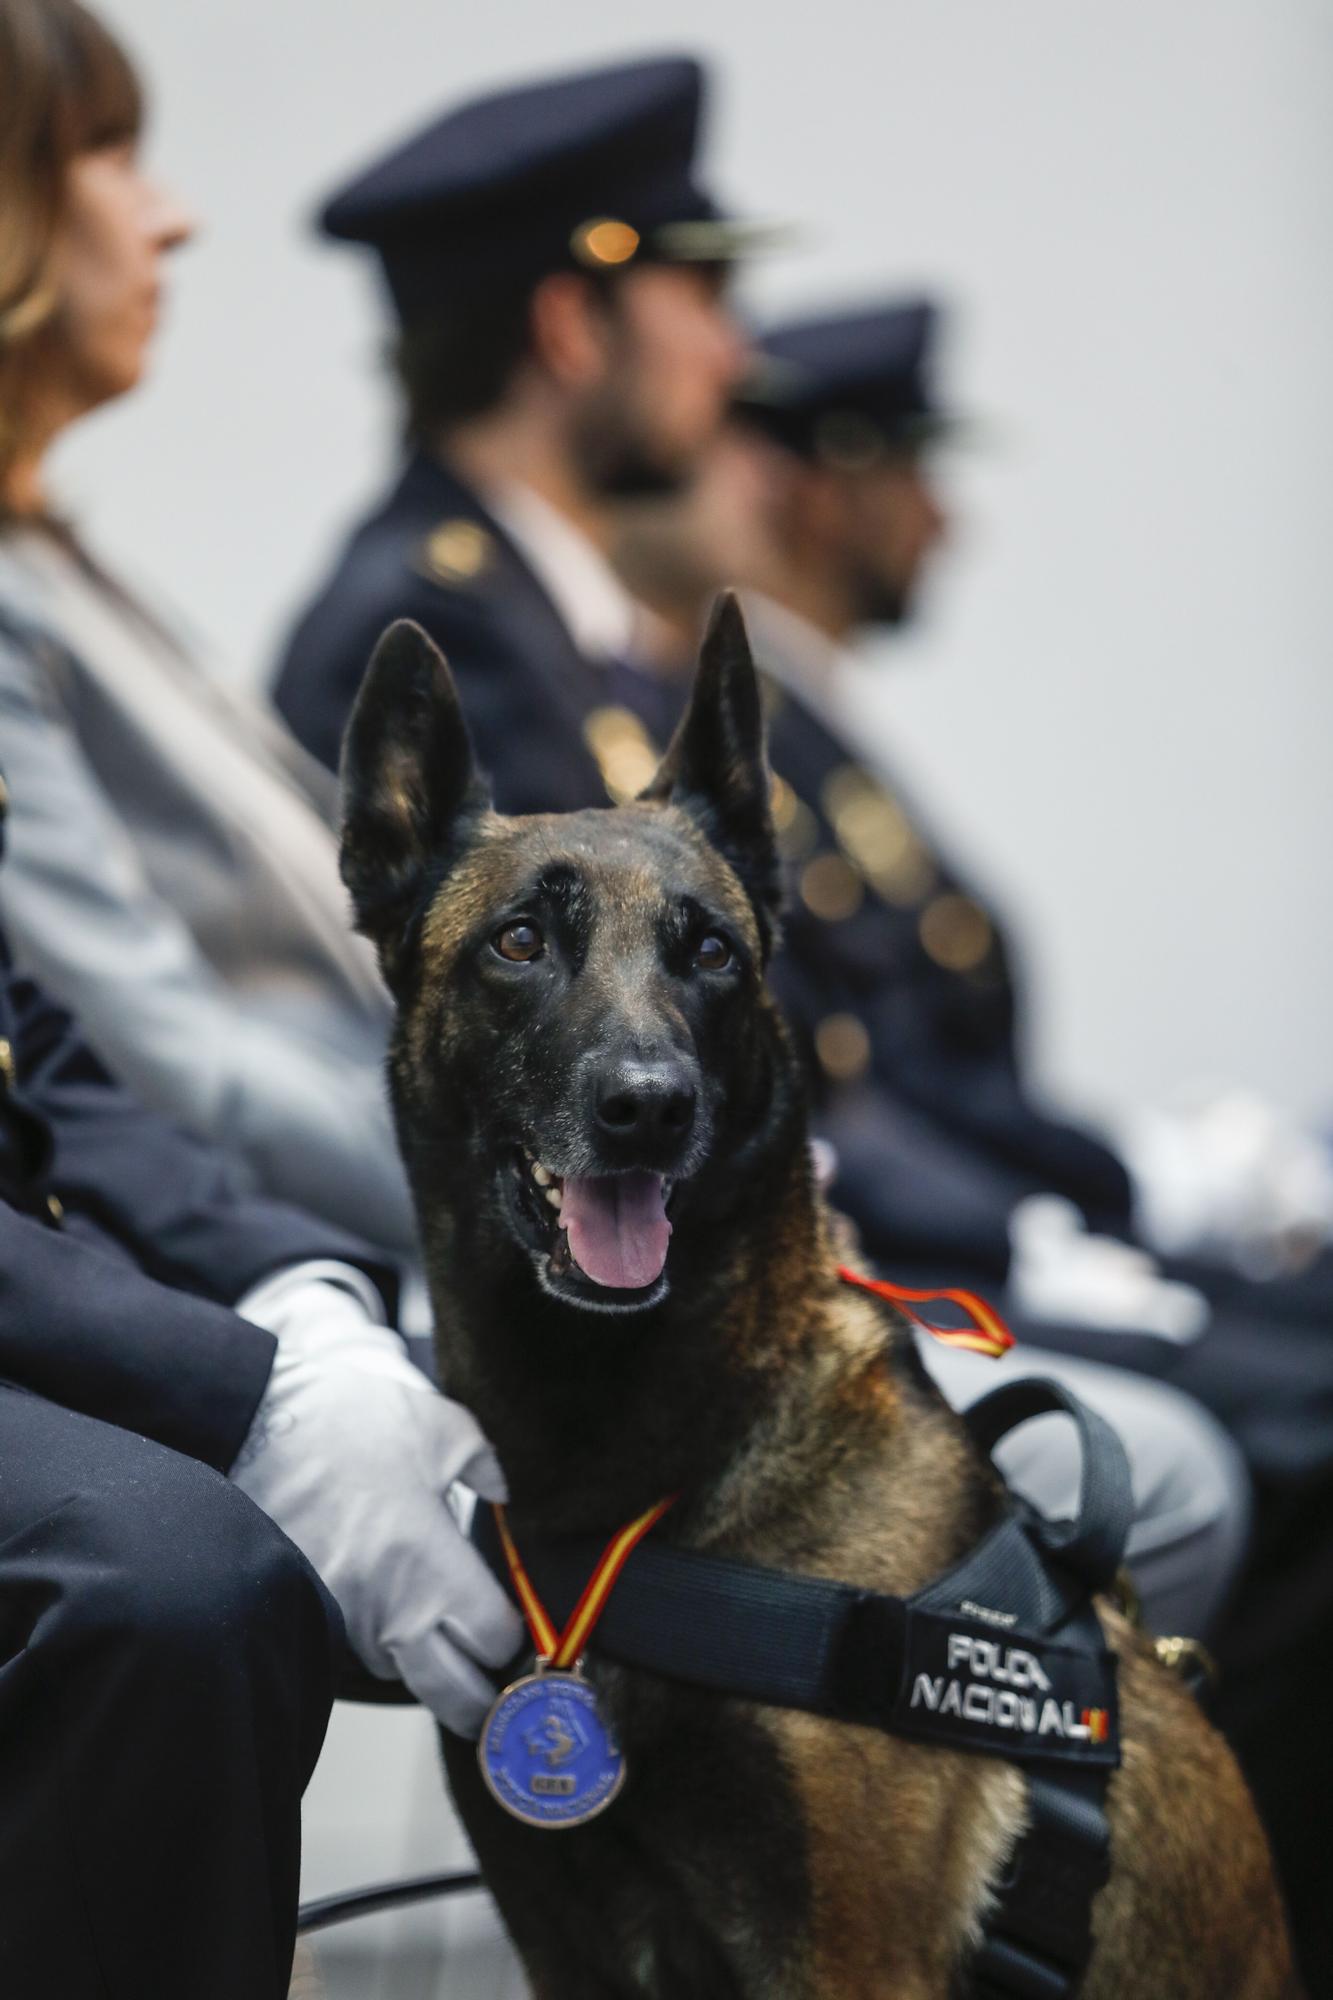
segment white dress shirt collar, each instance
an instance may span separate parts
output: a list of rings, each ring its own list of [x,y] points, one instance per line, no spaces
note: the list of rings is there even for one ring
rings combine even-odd
[[[512,480],[489,490],[482,496],[494,519],[515,544],[555,606],[579,651],[596,662],[633,657],[638,615],[635,603],[603,553],[552,504],[524,484]]]
[[[846,721],[843,705],[844,668],[854,659],[850,650],[828,636],[806,618],[760,592],[745,591],[742,602],[756,664],[771,679],[802,704],[836,735],[844,732]]]

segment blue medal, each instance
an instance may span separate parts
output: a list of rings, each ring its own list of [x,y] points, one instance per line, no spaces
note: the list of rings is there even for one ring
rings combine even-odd
[[[582,1825],[603,1811],[616,1797],[625,1779],[625,1760],[610,1728],[599,1709],[595,1690],[582,1674],[541,1668],[506,1687],[485,1720],[478,1748],[480,1768],[489,1790],[501,1806],[527,1824],[550,1829]]]
[[[631,1551],[673,1504],[669,1497],[647,1510],[609,1541],[563,1631],[558,1633],[523,1567],[502,1506],[494,1511],[511,1578],[537,1649],[537,1670],[505,1687],[485,1720],[478,1745],[479,1764],[486,1785],[500,1806],[527,1825],[551,1829],[584,1824],[604,1810],[617,1796],[625,1780],[625,1759],[581,1666],[584,1646]]]

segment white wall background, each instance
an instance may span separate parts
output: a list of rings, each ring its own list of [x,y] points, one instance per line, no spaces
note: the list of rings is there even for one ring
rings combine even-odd
[[[304,220],[325,187],[436,106],[504,77],[660,46],[694,46],[715,60],[714,177],[745,208],[809,222],[812,246],[758,274],[753,296],[777,308],[905,281],[935,286],[961,304],[953,349],[956,398],[994,417],[997,445],[956,468],[963,527],[919,632],[886,650],[867,689],[877,725],[963,853],[979,859],[1029,943],[1039,1057],[1049,1079],[1091,1104],[1152,1094],[1197,1073],[1245,1077],[1312,1113],[1333,1106],[1333,927],[1330,923],[1333,705],[1333,4],[1313,0],[834,0],[788,12],[760,0],[443,4],[406,0],[105,0],[155,86],[155,160],[207,220],[206,234],[181,262],[155,383],[69,445],[64,487],[106,549],[163,588],[229,669],[258,676],[341,524],[382,476],[391,443],[373,285],[356,256],[317,245]]]

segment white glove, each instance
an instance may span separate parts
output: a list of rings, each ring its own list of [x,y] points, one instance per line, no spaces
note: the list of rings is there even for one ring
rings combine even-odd
[[[1010,1215],[1009,1232],[1012,1250],[1008,1287],[1020,1312],[1035,1320],[1064,1321],[1091,1327],[1146,1332],[1183,1345],[1199,1337],[1209,1322],[1207,1299],[1192,1286],[1163,1278],[1150,1255],[1111,1238],[1088,1234],[1079,1210],[1059,1195],[1036,1195],[1020,1203]]]
[[[1145,1238],[1164,1254],[1192,1254],[1224,1260],[1249,1277],[1261,1279],[1301,1270],[1333,1236],[1333,1164],[1325,1146],[1265,1099],[1246,1090],[1201,1088],[1184,1092],[1168,1107],[1139,1110],[1123,1119],[1120,1144],[1135,1185],[1136,1224]]]
[[[374,1319],[382,1309],[370,1282],[349,1266],[306,1264],[260,1284],[239,1303],[240,1314],[277,1335],[278,1349],[268,1387],[230,1477],[302,1549],[341,1608],[350,1642],[367,1669],[380,1678],[399,1678],[451,1731],[475,1737],[496,1693],[476,1662],[498,1667],[514,1655],[522,1639],[522,1622],[482,1558],[465,1539],[446,1496],[456,1479],[489,1500],[506,1498],[500,1466],[470,1413],[440,1394],[411,1363],[396,1335]]]

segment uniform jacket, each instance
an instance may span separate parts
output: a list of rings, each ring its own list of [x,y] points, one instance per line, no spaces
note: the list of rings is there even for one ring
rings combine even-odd
[[[327,582],[290,637],[275,686],[276,703],[300,742],[331,768],[336,768],[342,733],[369,656],[386,625],[399,616],[416,619],[442,648],[458,682],[474,743],[495,784],[496,802],[501,811],[570,810],[607,800],[599,769],[583,735],[585,718],[606,700],[606,670],[581,654],[551,600],[511,540],[472,491],[439,461],[420,453],[410,459],[392,492],[353,534]]]
[[[414,1244],[414,1221],[380,1074],[390,1009],[369,947],[354,934],[337,864],[336,787],[259,701],[215,684],[161,631],[52,538],[30,530],[0,537],[0,755],[14,793],[7,866],[0,876],[0,910],[21,963],[76,1012],[98,1052],[145,1102],[244,1154],[264,1187],[404,1253]]]
[[[58,1404],[134,1431],[225,1471],[241,1446],[270,1372],[275,1342],[229,1308],[269,1272],[304,1260],[333,1258],[362,1265],[391,1297],[391,1280],[360,1242],[290,1207],[252,1196],[233,1161],[143,1107],[112,1079],[68,1015],[13,965],[7,940],[0,934],[0,1379]]]
[[[870,768],[801,698],[799,665],[782,654],[798,640],[798,622],[766,616],[761,602],[752,609],[751,634],[759,665],[770,669],[770,755],[780,780],[775,805],[790,872],[782,986],[787,1012],[805,1042],[820,1100],[831,1113],[848,1093],[883,1093],[885,1129],[893,1125],[892,1102],[909,1115],[917,1143],[943,1149],[960,1183],[991,1190],[1007,1211],[1024,1194],[1045,1189],[1061,1192],[1081,1206],[1092,1224],[1116,1230],[1129,1222],[1130,1185],[1121,1161],[1092,1135],[1047,1113],[1034,1099],[1022,1074],[1018,1036],[1020,1008],[1011,953],[996,909],[952,862],[914,803],[879,765]]]

